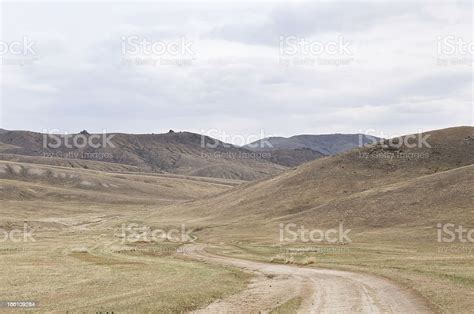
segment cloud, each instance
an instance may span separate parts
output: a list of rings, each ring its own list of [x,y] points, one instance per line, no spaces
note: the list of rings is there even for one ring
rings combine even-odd
[[[397,3],[325,2],[321,3],[216,4],[183,6],[170,4],[129,4],[110,7],[104,4],[7,4],[8,15],[2,17],[4,41],[26,36],[38,41],[38,62],[29,66],[2,66],[1,97],[0,127],[8,129],[57,129],[70,132],[86,129],[142,133],[165,132],[169,129],[197,131],[216,128],[238,135],[260,134],[262,128],[269,134],[287,136],[304,133],[357,132],[362,129],[373,128],[391,133],[406,133],[461,124],[472,124],[472,66],[440,66],[437,62],[437,36],[455,33],[466,39],[470,31],[471,21],[464,4]],[[347,58],[353,60],[347,65],[286,65],[282,63],[278,40],[282,33],[325,42],[341,35],[352,43],[353,55],[331,57],[336,59]],[[122,55],[122,37],[136,34],[154,41],[173,40],[182,36],[193,43],[193,56]],[[165,61],[169,64],[125,64],[131,57],[133,61]],[[308,59],[315,61],[328,57],[309,54]],[[172,65],[180,61],[190,62],[186,65]]]
[[[298,3],[282,3],[273,8],[265,19],[256,20],[249,18],[254,12],[246,12],[249,21],[235,20],[228,24],[216,26],[209,33],[210,37],[240,42],[252,45],[265,45],[278,46],[280,36],[311,36],[329,33],[344,33],[361,32],[389,19],[419,10],[418,5],[407,2],[398,3],[354,2],[342,2],[336,3],[328,2],[306,3],[296,2]]]

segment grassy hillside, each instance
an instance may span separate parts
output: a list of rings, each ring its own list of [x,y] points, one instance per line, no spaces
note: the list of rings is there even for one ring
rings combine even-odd
[[[143,219],[150,214],[151,209],[199,198],[209,194],[220,193],[236,185],[238,181],[211,178],[188,177],[170,174],[114,173],[54,166],[2,161],[0,165],[0,227],[2,239],[5,231],[31,229],[34,241],[0,241],[0,277],[4,283],[0,288],[0,300],[30,300],[39,301],[39,311],[44,312],[150,312],[158,308],[166,312],[180,312],[194,310],[205,306],[218,298],[223,298],[244,289],[250,277],[234,268],[214,266],[182,259],[178,253],[181,243],[164,242],[148,244],[144,243],[123,242],[119,236],[123,225],[136,224],[150,225]],[[162,229],[170,226],[156,225]]]
[[[423,133],[427,145],[420,147],[397,146],[409,136],[342,154],[313,161],[273,177],[250,182],[165,173],[141,173],[125,168],[102,171],[92,170],[102,164],[87,160],[91,168],[87,169],[8,161],[0,161],[0,229],[9,230],[21,228],[25,222],[36,230],[37,243],[0,243],[0,260],[5,266],[1,278],[8,278],[10,286],[24,288],[0,289],[0,296],[5,299],[20,296],[25,299],[41,299],[45,310],[111,311],[148,310],[158,307],[169,311],[187,311],[203,307],[212,301],[243,289],[249,278],[237,270],[184,261],[176,254],[181,244],[169,242],[151,242],[123,243],[119,235],[121,226],[132,223],[155,229],[176,228],[184,224],[200,242],[213,244],[213,253],[277,263],[288,263],[374,273],[391,279],[417,292],[430,301],[435,309],[445,312],[459,312],[474,307],[472,296],[474,289],[474,246],[470,243],[441,243],[437,241],[437,224],[452,223],[470,229],[474,228],[474,127],[460,127]],[[294,242],[280,241],[281,224],[291,224],[311,230],[337,228],[340,222],[350,230],[350,242],[303,242],[301,237]],[[174,284],[162,289],[156,287],[170,281]],[[39,287],[51,287],[38,294]]]
[[[474,228],[474,127],[459,127],[425,133],[428,146],[418,147],[397,146],[404,138],[340,155],[317,160],[273,178],[236,187],[217,196],[161,208],[146,219],[155,223],[183,221],[198,228],[197,235],[202,242],[214,243],[214,253],[275,263],[291,263],[309,266],[334,268],[371,273],[389,278],[415,291],[431,302],[433,309],[440,312],[457,313],[474,308],[472,295],[474,290],[474,246],[472,242],[455,241],[448,243],[438,241],[439,224],[452,224],[470,230]],[[304,241],[300,236],[294,241],[280,241],[281,225],[293,224],[298,228],[326,230],[337,227],[341,223],[350,233],[350,242],[340,243]]]
[[[0,200],[44,200],[50,202],[63,202],[74,201],[104,203],[133,202],[144,203],[171,202],[188,200],[200,198],[206,195],[222,192],[239,183],[232,181],[227,181],[220,179],[190,178],[174,175],[109,173],[92,170],[76,169],[71,168],[0,161],[0,180],[1,184],[0,195]]]
[[[175,222],[182,221],[199,228],[198,237],[204,242],[214,243],[213,253],[277,263],[291,263],[372,273],[392,279],[416,291],[431,302],[434,309],[444,312],[460,312],[474,307],[472,295],[474,290],[474,244],[457,241],[450,243],[438,242],[438,225],[450,223],[471,230],[474,225],[474,127],[460,127],[423,133],[429,146],[418,147],[396,146],[404,142],[404,138],[314,161],[270,179],[241,185],[216,196],[158,209],[146,220]],[[350,229],[350,242],[338,243],[303,241],[302,236],[294,241],[280,241],[281,225],[293,224],[308,230],[337,228],[341,222],[346,230]]]
[[[261,219],[276,219],[282,217],[288,217],[300,213],[309,213],[316,208],[324,206],[333,201],[344,199],[359,193],[383,186],[404,182],[408,180],[474,164],[474,144],[472,127],[461,127],[430,132],[420,136],[427,136],[430,147],[410,148],[404,145],[396,149],[389,143],[356,150],[340,155],[319,159],[301,166],[296,169],[270,179],[244,185],[212,198],[205,198],[182,207],[169,209],[175,218],[179,213],[181,218],[197,216],[210,221],[251,221],[257,217]]]

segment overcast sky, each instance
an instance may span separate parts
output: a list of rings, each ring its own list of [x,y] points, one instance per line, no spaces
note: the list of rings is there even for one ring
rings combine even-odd
[[[473,45],[472,30],[473,8],[469,1],[432,4],[428,2],[347,2],[292,3],[279,2],[230,4],[216,2],[178,3],[81,3],[1,3],[1,25],[0,52],[2,63],[0,127],[5,129],[54,130],[71,133],[86,129],[90,132],[160,133],[170,130],[204,133],[220,138],[226,134],[233,136],[229,141],[234,142],[250,136],[289,136],[298,134],[345,133],[370,133],[387,137],[459,125],[473,125],[472,93]]]

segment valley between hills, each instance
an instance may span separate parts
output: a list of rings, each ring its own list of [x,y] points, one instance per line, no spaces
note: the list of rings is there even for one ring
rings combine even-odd
[[[44,133],[0,130],[0,241],[1,279],[0,300],[36,300],[41,312],[224,312],[230,310],[240,312],[304,313],[311,312],[468,312],[474,310],[474,243],[468,239],[474,227],[474,128],[466,125],[392,139],[369,138],[365,135],[301,136],[294,138],[270,138],[271,149],[233,146],[199,134],[171,131],[165,134],[114,134],[112,147],[92,148],[44,147]],[[445,235],[455,234],[456,229],[466,231],[452,241],[446,241]],[[423,138],[426,145],[409,145],[417,138]]]

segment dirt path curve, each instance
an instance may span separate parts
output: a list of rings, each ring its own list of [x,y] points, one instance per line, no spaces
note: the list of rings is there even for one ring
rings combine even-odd
[[[267,312],[294,298],[301,298],[302,302],[297,313],[431,313],[430,309],[424,301],[407,290],[387,280],[370,275],[334,270],[321,269],[264,263],[214,255],[205,251],[205,245],[195,244],[186,247],[183,254],[189,257],[206,262],[235,266],[258,274],[246,290],[229,298],[215,302],[199,312],[206,313],[244,313]]]

